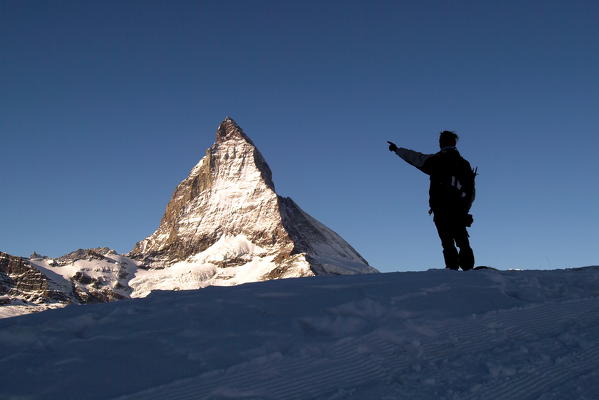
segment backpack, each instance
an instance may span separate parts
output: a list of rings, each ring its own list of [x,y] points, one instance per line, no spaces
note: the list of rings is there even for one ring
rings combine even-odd
[[[430,175],[429,203],[431,211],[455,210],[452,212],[464,212],[466,215],[470,209],[475,197],[475,177],[477,174],[477,169],[472,169],[469,163],[456,152],[440,152],[429,158],[422,171]]]
[[[463,200],[467,210],[471,208],[476,196],[476,192],[475,181],[478,174],[478,167],[471,169],[468,173],[461,177],[462,181],[461,179],[455,176],[451,176],[451,182],[450,184],[455,191],[456,189],[456,196]]]
[[[478,174],[478,167],[470,170],[463,178],[464,182],[460,181],[456,176],[451,176],[451,186],[456,191],[456,195],[460,200],[466,210],[466,213],[464,221],[465,226],[469,227],[473,224],[474,220],[472,215],[468,213],[476,196],[476,192],[475,181]]]

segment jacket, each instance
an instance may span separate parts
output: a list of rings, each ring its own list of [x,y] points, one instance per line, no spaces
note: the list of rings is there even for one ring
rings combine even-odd
[[[435,154],[425,154],[403,148],[396,149],[395,153],[407,162],[430,176],[429,201],[430,208],[435,214],[448,212],[467,214],[474,200],[475,194],[474,179],[475,175],[468,161],[463,158],[455,147],[448,147]]]

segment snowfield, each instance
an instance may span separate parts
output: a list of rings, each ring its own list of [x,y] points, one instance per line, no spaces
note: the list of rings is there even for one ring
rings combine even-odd
[[[479,270],[465,273],[445,270],[276,280],[231,287],[208,287],[201,290],[151,293],[149,297],[96,305],[74,306],[0,320],[0,399],[117,399],[121,400],[262,399],[485,399],[599,399],[599,266],[575,269],[548,271],[507,271]]]
[[[264,280],[264,276],[276,268],[277,264],[273,260],[275,255],[268,255],[265,250],[249,241],[245,235],[241,234],[236,236],[223,235],[220,239],[207,249],[189,257],[185,260],[177,262],[164,269],[138,269],[134,273],[135,277],[127,283],[132,289],[131,297],[144,297],[156,290],[187,290],[203,288],[209,286],[231,286]],[[309,269],[304,256],[297,256],[297,261],[288,267],[287,275],[304,276],[314,275]],[[217,266],[227,260],[237,260],[239,265],[222,267]],[[136,262],[129,259],[131,263]]]

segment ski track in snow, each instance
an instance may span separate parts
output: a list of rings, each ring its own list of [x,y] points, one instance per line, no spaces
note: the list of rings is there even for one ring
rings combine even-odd
[[[579,270],[457,273],[449,271],[293,279],[175,293],[161,292],[144,299],[102,305],[74,307],[0,321],[0,370],[8,372],[0,378],[0,399],[107,399],[114,400],[269,399],[312,400],[377,399],[516,400],[599,399],[599,267]]]
[[[323,399],[332,388],[352,388],[375,381],[392,382],[393,377],[412,371],[415,363],[424,363],[432,365],[449,360],[458,360],[462,355],[488,351],[505,343],[514,343],[523,346],[538,339],[540,334],[552,336],[560,334],[567,325],[575,322],[580,325],[593,324],[595,328],[599,328],[599,302],[595,298],[556,303],[546,304],[501,312],[479,318],[460,319],[443,325],[445,340],[440,342],[436,337],[424,341],[420,346],[418,357],[401,356],[402,348],[381,336],[379,331],[361,337],[343,340],[333,345],[324,359],[319,355],[294,358],[276,358],[235,366],[226,371],[213,372],[147,390],[131,395],[119,397],[114,400],[181,400],[227,398],[294,399]],[[560,385],[594,369],[599,358],[599,342],[583,350],[570,354],[563,360],[540,371],[535,370],[477,386],[473,393],[458,393],[451,395],[433,392],[429,398],[475,399],[537,399],[549,388]],[[419,376],[429,380],[436,378],[439,372],[435,373],[424,368],[419,370]],[[376,356],[366,355],[356,350],[361,348],[376,349]],[[406,395],[399,387],[397,399]],[[293,382],[289,382],[289,376],[296,377]],[[414,388],[418,392],[409,394],[417,396],[420,389]]]

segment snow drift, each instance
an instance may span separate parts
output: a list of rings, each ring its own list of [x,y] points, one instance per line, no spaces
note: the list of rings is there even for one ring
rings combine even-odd
[[[440,270],[417,272],[285,279],[226,287],[209,287],[200,291],[154,292],[146,298],[63,309],[0,320],[0,399],[179,399],[482,399],[598,399],[599,391],[599,266],[577,269],[549,271],[485,271],[459,272]]]

